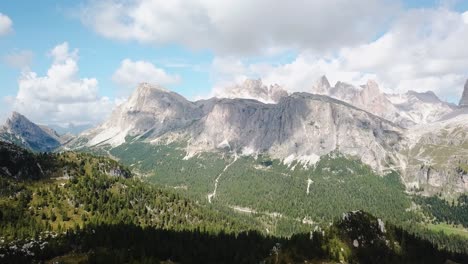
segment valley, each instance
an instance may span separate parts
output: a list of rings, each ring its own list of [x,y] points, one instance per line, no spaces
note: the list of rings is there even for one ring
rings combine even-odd
[[[0,175],[0,232],[0,263],[26,263],[46,261],[124,262],[128,261],[147,262],[156,262],[168,260],[184,263],[202,262],[247,263],[262,261],[269,263],[300,261],[317,261],[338,262],[347,261],[391,263],[397,262],[428,263],[448,260],[466,261],[468,241],[458,236],[426,233],[412,229],[408,230],[359,210],[343,214],[324,226],[316,226],[311,219],[295,219],[285,214],[276,212],[262,213],[243,207],[227,208],[218,204],[221,195],[208,204],[206,195],[200,195],[204,202],[190,199],[185,194],[170,188],[150,185],[132,175],[127,168],[110,159],[81,153],[67,152],[59,154],[34,154],[10,144],[0,143],[1,164],[3,171]],[[230,159],[231,168],[244,159],[240,157],[235,163]],[[276,228],[274,234],[269,233],[269,228]],[[333,163],[323,163],[327,167]],[[15,173],[9,176],[6,171]],[[220,166],[219,171],[227,168]],[[264,165],[271,164],[267,160]],[[284,235],[278,233],[281,229]]]

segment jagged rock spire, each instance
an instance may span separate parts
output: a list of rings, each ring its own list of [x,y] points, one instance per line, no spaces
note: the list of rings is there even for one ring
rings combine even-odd
[[[464,107],[468,107],[468,80],[467,78],[465,85],[464,84],[464,89],[461,99],[460,98],[459,106]]]
[[[329,91],[329,90],[331,87],[331,86],[326,76],[324,75],[320,77],[313,86],[311,92],[317,94],[323,94],[328,95]]]

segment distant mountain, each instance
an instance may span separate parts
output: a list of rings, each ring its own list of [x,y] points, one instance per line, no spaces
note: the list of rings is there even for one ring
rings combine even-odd
[[[335,86],[331,86],[326,76],[322,76],[306,91],[313,94],[325,95],[345,102],[393,122],[405,128],[420,124],[424,124],[436,121],[443,116],[457,108],[455,105],[442,101],[431,91],[421,93],[413,91],[409,91],[404,94],[385,94],[379,88],[378,84],[374,81],[370,80],[364,85],[358,86],[343,82],[337,82]],[[242,83],[223,89],[222,92],[215,94],[221,98],[228,98],[233,99],[237,98],[252,99],[265,103],[277,103],[283,98],[289,95],[285,89],[277,84],[267,86],[259,79],[257,80],[247,80]],[[466,103],[468,106],[468,92],[466,92]]]
[[[80,125],[69,124],[66,126],[52,125],[48,125],[48,127],[52,129],[61,135],[67,135],[65,134],[72,135],[76,135],[84,131],[93,127],[93,125],[92,124]]]
[[[326,77],[322,76],[315,85],[313,85],[310,91],[311,93],[324,94],[349,103],[359,108],[363,109],[406,128],[419,124],[424,124],[436,121],[443,116],[456,109],[455,105],[442,101],[432,92],[419,93],[414,91],[409,91],[404,94],[386,94],[381,91],[375,81],[370,80],[364,85],[357,87],[347,83],[337,82],[335,86],[331,87]]]
[[[407,120],[407,127],[418,124],[426,124],[440,120],[444,116],[458,108],[455,105],[442,101],[431,91],[420,93],[413,91],[409,91],[404,94],[386,94],[387,98],[393,103],[398,110],[402,120]]]
[[[407,185],[417,188],[422,188],[427,193],[432,193],[442,190],[446,193],[462,193],[468,191],[468,109],[459,109],[445,116],[439,121],[428,124],[415,126],[408,130],[406,134],[409,143],[408,148],[408,162],[406,167]]]
[[[36,152],[46,152],[54,150],[71,139],[71,136],[61,136],[55,131],[45,126],[37,125],[29,120],[24,116],[16,112],[13,112],[4,125],[0,129],[0,140],[13,143]]]

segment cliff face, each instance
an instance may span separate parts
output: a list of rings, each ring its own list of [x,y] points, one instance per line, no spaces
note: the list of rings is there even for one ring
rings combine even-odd
[[[396,162],[399,148],[398,143],[400,136],[401,130],[392,123],[343,102],[324,96],[301,93],[295,93],[273,105],[265,105],[256,101],[244,100],[220,100],[214,103],[211,111],[187,131],[191,139],[188,149],[188,153],[195,153],[221,147],[247,154],[267,153],[273,157],[288,161],[299,160],[305,163],[314,163],[321,156],[337,150],[345,154],[359,156],[366,163],[380,171],[384,169],[384,164],[390,162]]]
[[[384,170],[385,164],[398,162],[399,141],[402,130],[392,123],[341,101],[325,96],[302,93],[295,93],[279,100],[278,104],[266,104],[255,100],[243,99],[213,99],[191,102],[176,94],[148,85],[141,85],[127,102],[114,111],[111,118],[101,126],[82,134],[75,142],[74,148],[81,142],[85,142],[86,146],[108,145],[117,146],[132,138],[140,138],[150,142],[166,140],[188,140],[187,151],[188,157],[201,152],[223,149],[246,154],[267,153],[286,162],[297,160],[311,164],[316,162],[320,156],[337,150],[345,154],[360,156],[363,161],[379,171]]]
[[[459,111],[440,121],[425,125],[417,126],[409,130],[406,134],[408,145],[404,148],[407,155],[408,165],[404,173],[407,186],[419,188],[423,188],[428,194],[433,194],[437,192],[450,193],[460,193],[468,191],[468,133],[468,112]]]

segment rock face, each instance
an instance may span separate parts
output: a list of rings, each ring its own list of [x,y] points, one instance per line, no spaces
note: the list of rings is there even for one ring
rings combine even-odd
[[[380,171],[384,169],[384,164],[388,162],[396,162],[401,130],[393,124],[367,112],[340,101],[324,96],[305,93],[295,93],[283,99],[277,104],[266,105],[256,101],[235,99],[231,100],[221,100],[214,102],[212,107],[203,118],[186,130],[191,139],[188,149],[188,153],[195,153],[221,146],[246,154],[267,153],[271,156],[286,161],[299,160],[305,163],[314,163],[321,156],[336,150],[349,155],[360,156],[363,161]]]
[[[387,97],[397,109],[400,116],[396,122],[405,127],[410,127],[419,124],[428,124],[439,120],[446,115],[456,109],[455,105],[442,101],[431,91],[421,93],[413,91],[409,91],[404,94],[386,94]]]
[[[255,80],[247,79],[241,84],[226,88],[221,92],[215,95],[218,97],[225,98],[235,98],[254,99],[260,101],[264,103],[276,103],[282,98],[288,96],[287,91],[277,84],[268,86],[263,84],[260,79]]]
[[[460,107],[468,107],[468,79],[467,79],[465,84],[464,86],[464,90],[460,101],[459,104]]]
[[[202,109],[195,104],[187,100],[176,93],[170,92],[159,86],[153,86],[145,83],[140,85],[127,102],[119,106],[112,114],[109,120],[98,127],[84,132],[81,136],[91,140],[87,144],[89,145],[109,144],[114,146],[119,145],[125,142],[127,137],[136,137],[155,138],[170,131],[175,131],[188,125],[195,120],[201,118],[202,114]],[[71,144],[79,143],[75,140]]]
[[[341,101],[326,96],[298,93],[282,98],[277,104],[266,104],[255,100],[245,99],[213,99],[191,102],[176,94],[143,83],[127,102],[114,111],[110,119],[98,128],[83,133],[72,146],[77,147],[81,141],[87,146],[106,145],[117,146],[134,138],[143,139],[149,142],[168,140],[188,140],[187,152],[188,156],[201,152],[227,148],[231,151],[247,154],[267,153],[286,162],[299,159],[305,163],[314,163],[320,156],[337,150],[345,154],[360,156],[363,161],[379,171],[384,169],[384,164],[397,162],[401,129],[392,123]]]
[[[14,111],[11,116],[0,130],[0,138],[1,140],[17,144],[31,150],[39,152],[46,152],[54,150],[61,145],[61,140],[59,135],[54,131],[48,128],[39,126],[35,124],[22,115]]]
[[[452,193],[460,193],[468,191],[468,133],[468,111],[463,112],[461,111],[442,120],[426,125],[419,125],[412,128],[406,133],[409,145],[407,147],[407,156],[408,164],[405,173],[405,177],[407,182],[407,186],[412,186],[418,188],[423,188],[425,193],[432,194],[437,192]]]
[[[379,116],[406,128],[419,124],[424,124],[439,120],[441,117],[454,110],[457,106],[442,101],[432,92],[421,93],[410,91],[404,94],[386,94],[381,91],[376,81],[370,80],[365,84],[360,86],[356,86],[343,82],[337,82],[332,88],[326,76],[322,76],[306,91],[314,94],[325,95],[345,102]],[[226,88],[216,95],[221,98],[241,98],[258,100],[264,103],[278,103],[280,99],[288,96],[288,92],[278,85],[264,85],[261,80],[246,80],[244,83]],[[468,107],[468,91],[466,91],[466,104]]]

